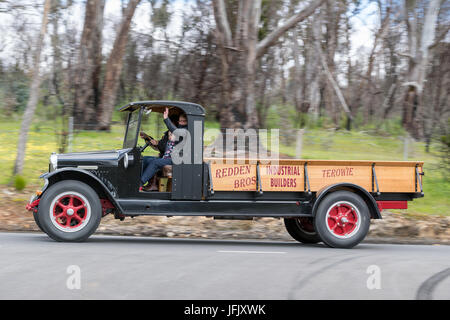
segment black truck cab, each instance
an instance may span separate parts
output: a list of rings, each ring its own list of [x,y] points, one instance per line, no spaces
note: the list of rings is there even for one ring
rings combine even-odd
[[[142,102],[133,102],[121,108],[120,111],[128,113],[127,126],[123,146],[123,150],[129,150],[126,154],[124,161],[128,161],[127,167],[123,166],[118,170],[117,175],[118,180],[116,185],[120,188],[119,193],[120,197],[127,198],[131,197],[179,200],[198,200],[202,199],[203,183],[203,137],[205,112],[202,106],[192,103],[168,101],[146,101]],[[151,112],[163,113],[165,108],[169,108],[169,115],[185,114],[188,122],[187,129],[190,139],[184,139],[185,143],[182,147],[184,151],[181,163],[174,163],[172,166],[171,188],[166,192],[139,192],[139,184],[142,168],[142,161],[147,144],[142,147],[139,146],[139,134],[143,117]]]

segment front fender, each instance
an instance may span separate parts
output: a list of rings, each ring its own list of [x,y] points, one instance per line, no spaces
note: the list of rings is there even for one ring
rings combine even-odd
[[[100,198],[106,198],[111,201],[114,206],[120,213],[124,213],[120,205],[115,198],[116,192],[111,185],[110,189],[101,179],[94,174],[88,171],[83,169],[73,168],[66,167],[49,172],[42,174],[39,178],[45,179],[45,183],[42,190],[42,194],[52,185],[57,182],[64,180],[78,180],[87,184],[94,188]]]

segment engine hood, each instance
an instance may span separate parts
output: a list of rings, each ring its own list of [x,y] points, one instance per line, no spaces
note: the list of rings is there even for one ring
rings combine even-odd
[[[95,166],[100,167],[104,166],[108,167],[113,166],[117,166],[119,161],[132,149],[128,148],[128,149],[111,150],[103,151],[79,152],[59,154],[56,155],[57,163],[57,168],[68,167],[93,167]]]

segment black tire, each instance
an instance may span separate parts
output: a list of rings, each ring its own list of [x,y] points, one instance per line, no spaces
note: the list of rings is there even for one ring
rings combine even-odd
[[[314,225],[313,218],[284,218],[284,222],[287,232],[296,240],[302,243],[309,244],[314,244],[322,241],[318,234],[314,229]]]
[[[315,229],[320,237],[326,245],[336,248],[352,248],[361,242],[366,236],[369,230],[370,224],[370,214],[368,206],[362,198],[353,192],[345,191],[337,191],[326,196],[320,203],[315,215]]]
[[[42,227],[39,221],[38,217],[38,213],[36,210],[36,213],[34,209],[33,212],[33,217],[35,221],[35,222],[38,227],[42,232],[46,233],[46,232]]]
[[[96,230],[100,222],[102,215],[102,209],[100,200],[97,194],[91,187],[84,183],[73,180],[65,180],[52,185],[42,196],[38,209],[37,219],[39,224],[49,237],[57,241],[76,242],[82,242],[89,238]],[[60,219],[55,216],[62,216]],[[62,209],[63,205],[67,209]]]

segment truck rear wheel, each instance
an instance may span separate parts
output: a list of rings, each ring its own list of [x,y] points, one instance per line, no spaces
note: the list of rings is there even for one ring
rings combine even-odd
[[[361,242],[368,233],[370,224],[370,213],[367,205],[363,199],[355,193],[347,191],[337,191],[326,196],[319,204],[315,217],[315,228],[318,234],[325,244],[331,247],[342,248],[352,248]]]
[[[43,195],[39,206],[37,218],[39,223],[44,231],[53,239],[57,241],[70,241],[77,242],[84,241],[95,232],[100,222],[102,214],[102,207],[98,195],[91,187],[84,183],[73,180],[65,180],[52,185]]]
[[[291,236],[296,240],[302,243],[307,243],[312,244],[320,242],[321,240],[314,228],[313,218],[305,217],[299,218],[284,218],[284,222],[286,229]]]

